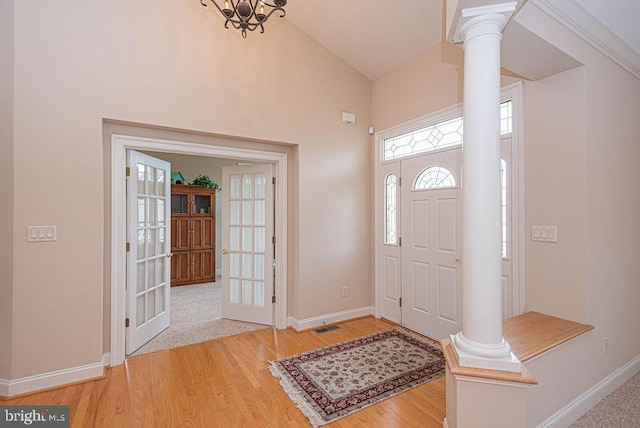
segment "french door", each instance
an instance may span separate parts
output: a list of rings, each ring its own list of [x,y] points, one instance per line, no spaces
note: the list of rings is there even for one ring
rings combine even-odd
[[[170,163],[129,149],[127,155],[130,174],[127,180],[127,240],[128,244],[127,263],[127,321],[125,337],[126,355],[130,354],[168,327],[170,323],[170,218]]]
[[[274,202],[273,167],[271,163],[245,166],[223,167],[222,172],[222,291],[222,315],[225,318],[268,325],[273,323],[273,306],[272,301],[274,282],[273,266],[274,260]]]

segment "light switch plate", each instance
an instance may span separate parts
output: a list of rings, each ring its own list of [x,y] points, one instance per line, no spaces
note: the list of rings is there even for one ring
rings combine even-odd
[[[57,237],[57,230],[56,226],[27,226],[27,242],[39,242],[56,241]]]
[[[558,241],[558,237],[557,226],[532,226],[532,232],[531,239],[534,241],[544,242],[557,243]]]

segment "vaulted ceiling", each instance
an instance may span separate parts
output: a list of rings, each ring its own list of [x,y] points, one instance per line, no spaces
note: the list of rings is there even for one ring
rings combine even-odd
[[[444,38],[444,0],[405,0],[383,1],[359,0],[290,0],[286,7],[288,20],[366,76],[373,80],[440,43]],[[528,0],[552,8],[565,8],[569,6],[587,17],[593,18],[621,40],[640,58],[640,33],[638,23],[640,19],[640,0]],[[576,26],[581,27],[581,17],[570,18]]]

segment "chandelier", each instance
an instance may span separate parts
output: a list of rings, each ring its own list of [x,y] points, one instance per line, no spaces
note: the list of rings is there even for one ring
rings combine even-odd
[[[226,18],[225,25],[227,29],[230,22],[234,28],[241,30],[243,38],[246,38],[247,30],[253,31],[260,27],[260,33],[264,33],[264,29],[263,25],[274,12],[281,12],[280,17],[285,17],[285,12],[284,7],[287,3],[287,0],[273,0],[273,5],[264,0],[224,0],[224,7],[222,8],[218,5],[218,1],[214,0],[209,0],[222,14]],[[206,0],[201,0],[201,4],[207,8]]]

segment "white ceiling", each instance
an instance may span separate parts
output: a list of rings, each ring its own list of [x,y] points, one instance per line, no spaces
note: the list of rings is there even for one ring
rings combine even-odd
[[[640,54],[640,1],[636,0],[577,0],[583,7],[611,31],[623,40],[638,53]]]
[[[369,0],[290,0],[286,7],[286,17],[292,23],[363,74],[373,80],[438,44],[443,38],[443,7],[445,0],[395,0],[391,1]],[[545,0],[549,3],[573,1],[580,5],[631,46],[636,52],[640,52],[640,0]]]

